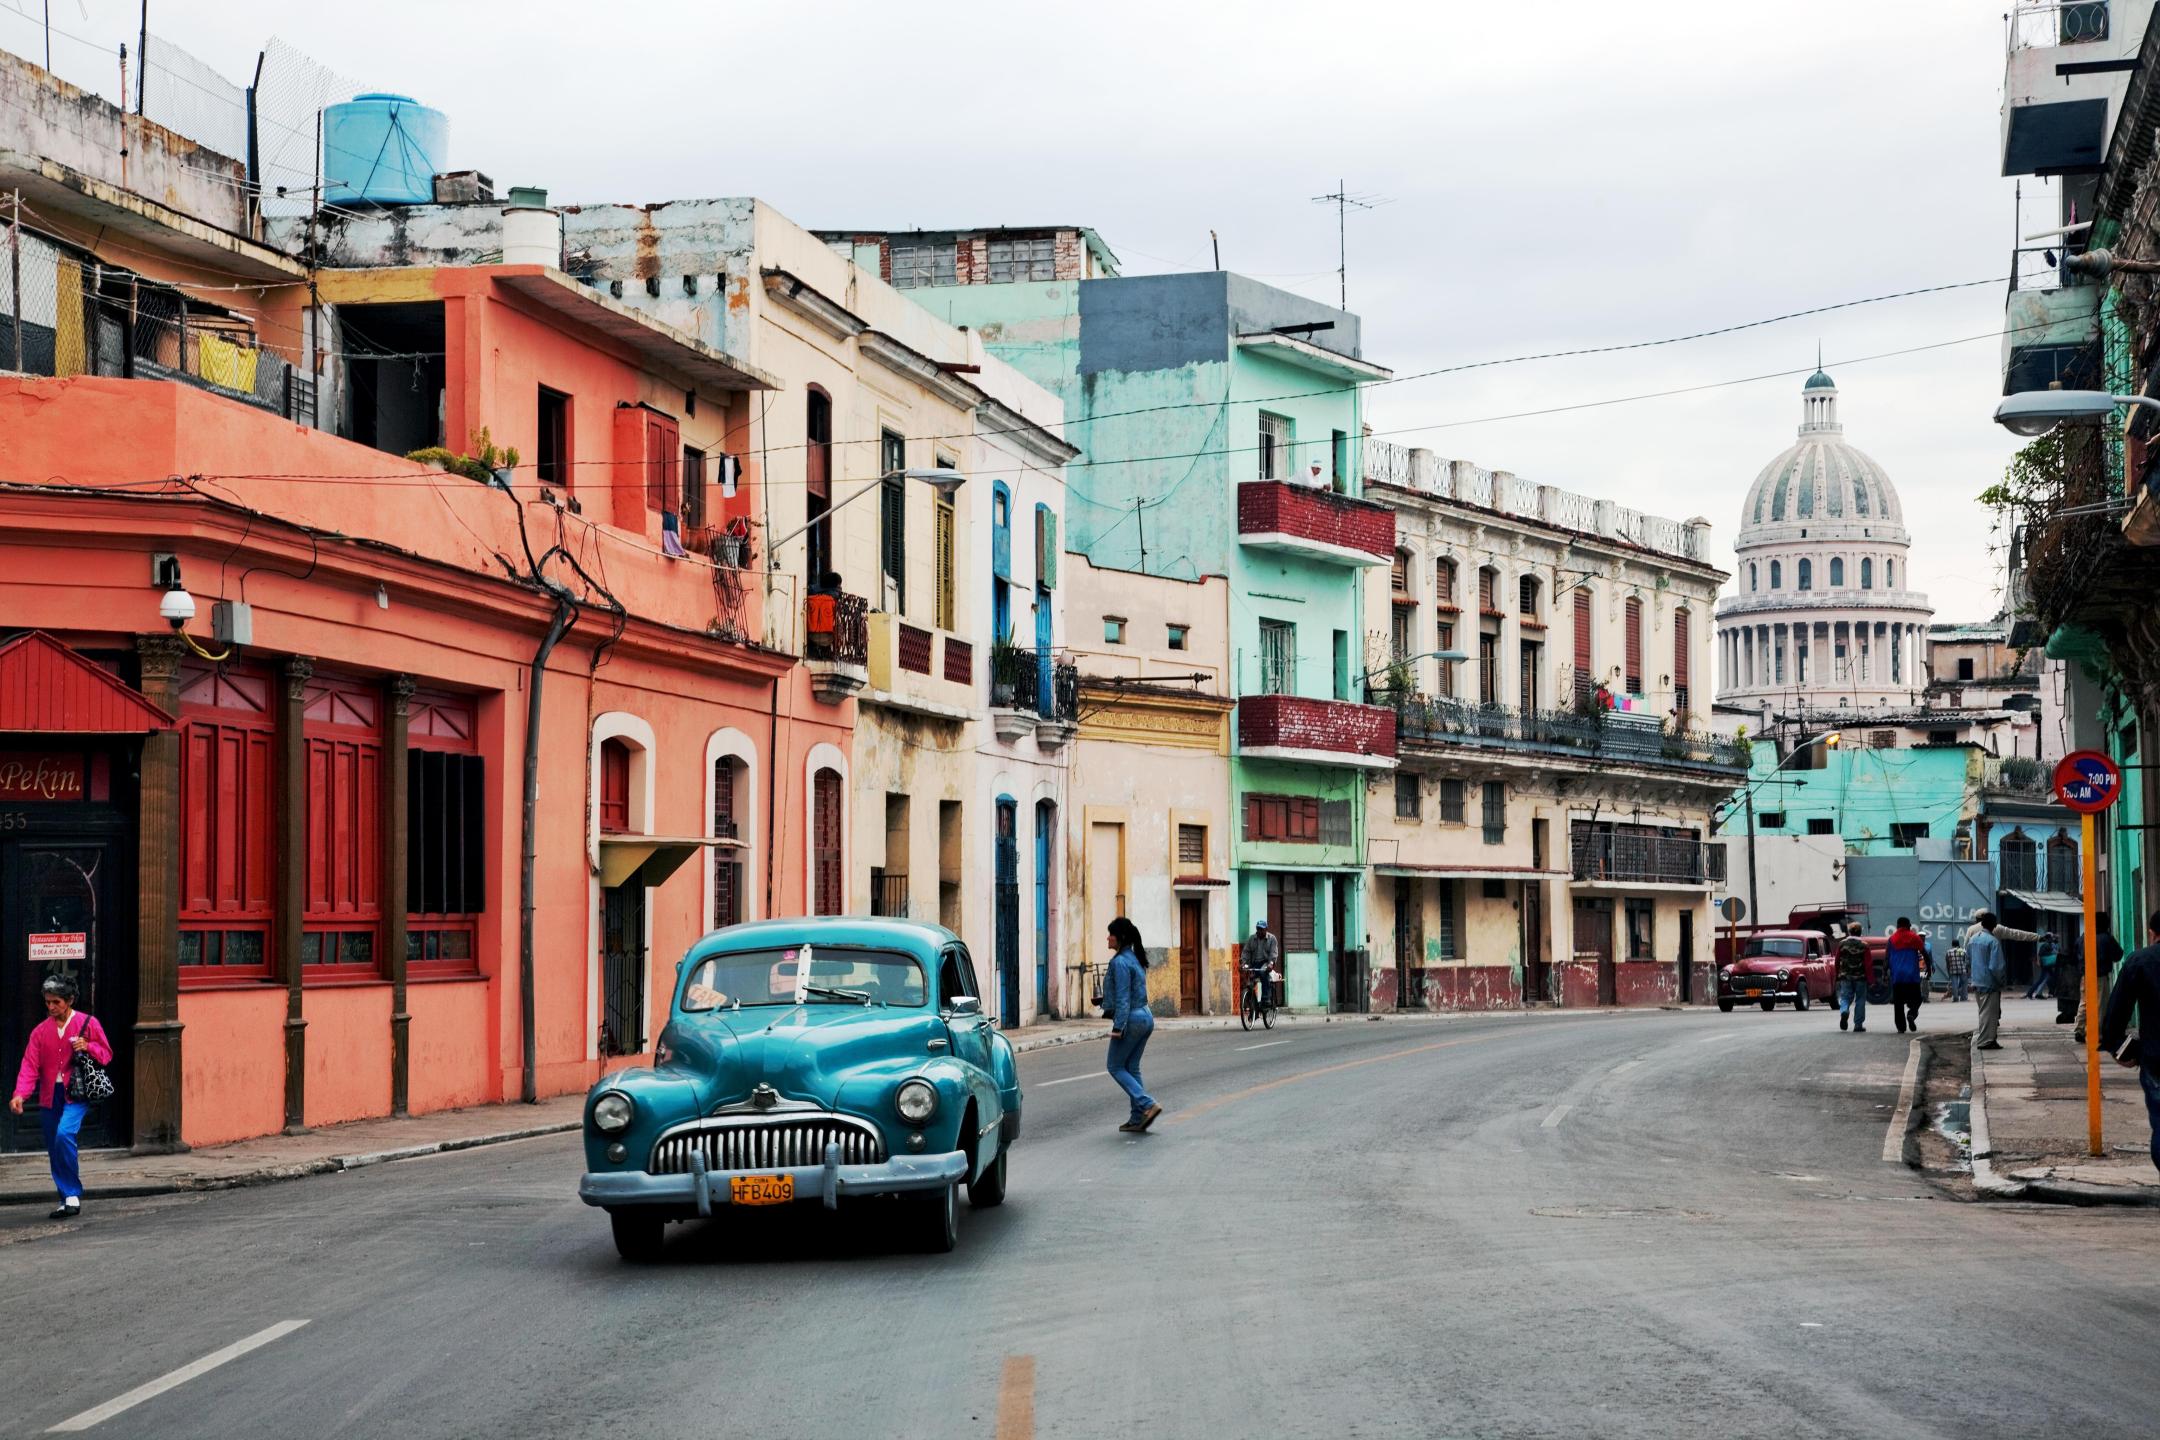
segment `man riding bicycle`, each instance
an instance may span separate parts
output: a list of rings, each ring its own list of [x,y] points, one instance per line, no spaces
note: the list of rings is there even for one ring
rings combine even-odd
[[[1270,974],[1277,969],[1280,954],[1278,941],[1270,931],[1266,918],[1256,920],[1254,930],[1241,947],[1241,967],[1257,1008],[1263,1009],[1269,1006],[1271,997],[1267,989]]]

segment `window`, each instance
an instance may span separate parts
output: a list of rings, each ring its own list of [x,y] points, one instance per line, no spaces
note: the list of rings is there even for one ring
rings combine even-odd
[[[1293,466],[1292,448],[1294,436],[1293,425],[1288,418],[1262,411],[1258,418],[1258,476],[1265,480],[1285,480],[1291,477]]]
[[[1836,833],[1834,818],[1824,817],[1810,817],[1807,821],[1807,833],[1811,835],[1831,835]]]
[[[1420,817],[1420,785],[1416,775],[1398,773],[1395,777],[1395,813],[1397,818],[1414,820]]]
[[[1261,677],[1261,694],[1296,694],[1296,656],[1294,623],[1263,619],[1258,624],[1260,647]]]
[[[1894,590],[1896,586],[1895,577],[1895,560],[1886,558],[1884,564],[1884,588]]]
[[[1759,565],[1755,562],[1749,562],[1749,591],[1758,591],[1760,587]]]
[[[1932,744],[1948,745],[1957,743],[1958,737],[1958,731],[1954,729],[1935,729],[1928,732],[1927,743]]]
[[[1870,732],[1870,748],[1894,748],[1896,743],[1896,736],[1893,730],[1875,730]]]
[[[678,423],[670,416],[648,410],[644,416],[645,432],[645,475],[647,508],[655,512],[680,514],[680,462],[682,448]]]
[[[1495,877],[1484,877],[1480,883],[1480,897],[1489,900],[1503,900],[1507,898],[1506,881]]]
[[[1315,881],[1313,875],[1276,873],[1267,875],[1267,904],[1273,928],[1278,930],[1282,954],[1309,953],[1316,950],[1315,921]]]
[[[1354,839],[1352,808],[1350,800],[1328,800],[1321,802],[1319,809],[1319,842],[1324,845],[1346,847],[1352,844]]]
[[[1188,647],[1189,626],[1172,623],[1166,626],[1166,640],[1167,648],[1172,651],[1185,651]]]
[[[1717,844],[1707,845],[1704,851],[1705,869],[1705,880],[1722,884],[1728,880],[1728,853],[1725,846]]]
[[[1443,660],[1438,662],[1439,686],[1441,695],[1453,697],[1455,690],[1455,662]],[[1451,652],[1454,646],[1455,628],[1452,624],[1442,623],[1436,627],[1436,648],[1441,652]]]
[[[1436,601],[1441,607],[1453,610],[1456,606],[1456,562],[1450,557],[1443,556],[1435,560],[1435,587]]]
[[[604,833],[627,833],[630,828],[629,802],[630,782],[630,750],[621,739],[609,738],[602,742],[600,754],[599,801],[599,828]]]
[[[186,980],[271,978],[269,927],[272,915],[274,693],[277,682],[269,675],[238,664],[209,669],[188,664],[180,672],[180,750],[179,959]]]
[[[956,513],[954,503],[940,496],[933,504],[933,545],[934,567],[933,626],[949,632],[955,630],[956,592]],[[945,468],[945,462],[941,459],[939,468]]]
[[[1464,798],[1465,782],[1459,779],[1442,779],[1439,786],[1440,800],[1440,821],[1444,824],[1463,824],[1465,820]]]
[[[1498,683],[1498,636],[1489,633],[1479,635],[1478,663],[1479,667],[1479,700],[1481,704],[1489,706],[1499,704]]]
[[[713,876],[713,927],[717,929],[741,923],[745,918],[745,851],[739,847],[716,846]],[[742,761],[723,755],[714,761],[712,835],[722,840],[734,840],[742,837],[738,809],[746,798],[739,792],[745,771]]]
[[[1349,437],[1346,431],[1332,430],[1331,450],[1334,488],[1340,492],[1347,492],[1351,476],[1349,453]]]
[[[1407,660],[1416,650],[1415,639],[1416,609],[1412,606],[1399,605],[1392,608],[1390,619],[1390,661],[1401,662]]]
[[[1408,550],[1398,549],[1394,553],[1391,567],[1390,586],[1392,595],[1401,596],[1412,594],[1409,576],[1413,556]]]
[[[1337,629],[1332,632],[1333,698],[1340,700],[1351,700],[1351,676],[1349,634],[1346,630]]]
[[[1027,238],[994,238],[988,241],[987,252],[990,283],[1056,280],[1055,239],[1051,235]]]
[[[832,426],[830,397],[813,385],[806,393],[806,448],[805,532],[807,576],[813,581],[831,571],[833,550],[829,522],[820,523],[820,518],[830,511]]]
[[[1784,828],[1786,819],[1785,812],[1779,812],[1763,811],[1760,816],[1760,828],[1773,830]]]
[[[1125,629],[1126,621],[1123,617],[1105,616],[1103,620],[1104,628],[1104,639],[1106,644],[1121,645],[1125,643]]]
[[[1998,865],[2002,889],[2039,890],[2039,852],[2037,843],[2018,829],[2005,838],[2000,844]]]
[[[1490,614],[1498,614],[1497,595],[1498,572],[1490,567],[1481,567],[1478,573],[1478,602],[1481,613]]]
[[[1447,960],[1461,959],[1463,955],[1462,938],[1459,920],[1460,912],[1459,881],[1443,879],[1437,884],[1440,916],[1439,943],[1439,958]]]
[[[535,450],[536,477],[542,484],[571,486],[570,453],[570,396],[541,385],[538,392],[538,432]]]
[[[1918,840],[1928,837],[1928,825],[1924,822],[1893,822],[1890,828],[1891,842],[1894,847],[1902,849],[1913,849]]]
[[[2048,890],[2075,896],[2082,894],[2082,877],[2080,871],[2078,844],[2065,833],[2059,831],[2047,843],[2045,852],[2046,872],[2043,878]]]
[[[1832,589],[1839,589],[1845,585],[1844,562],[1841,557],[1832,557],[1829,563],[1829,584]]]
[[[1625,638],[1625,688],[1630,695],[1644,694],[1642,655],[1642,608],[1639,598],[1630,596],[1625,603],[1624,612]]]
[[[406,814],[407,948],[408,974],[476,974],[475,933],[478,917],[486,908],[487,840],[484,760],[477,752],[475,714],[471,701],[461,696],[418,692],[409,703]]]
[[[1321,836],[1320,803],[1317,798],[1271,794],[1247,794],[1244,803],[1244,839],[1248,841],[1276,841],[1296,843],[1319,843]]]
[[[843,785],[839,771],[821,767],[813,776],[812,891],[813,913],[817,915],[838,915],[844,913],[843,840]]]
[[[1525,575],[1520,577],[1518,589],[1518,610],[1521,617],[1535,620],[1539,618],[1540,582],[1535,576]]]
[[[1862,557],[1860,564],[1860,589],[1873,589],[1872,561],[1869,557]]]
[[[302,964],[317,978],[376,976],[380,905],[381,837],[382,695],[367,683],[317,673],[306,688],[303,729],[306,799],[304,847]]]
[[[1506,788],[1504,782],[1488,781],[1482,784],[1483,828],[1483,840],[1486,845],[1504,844],[1506,832]]]
[[[1675,610],[1673,621],[1673,643],[1674,649],[1673,674],[1675,691],[1674,702],[1676,711],[1684,715],[1689,711],[1691,688],[1691,615],[1688,609],[1682,607]]]
[[[1782,570],[1781,561],[1773,560],[1770,565],[1770,587],[1773,591],[1782,587]]]
[[[703,451],[690,447],[684,447],[681,460],[681,526],[686,531],[704,526],[707,522],[706,489],[706,457]]]
[[[1624,901],[1624,912],[1627,940],[1627,958],[1631,960],[1654,960],[1655,911],[1653,900],[1631,898]]]
[[[881,432],[880,459],[882,478],[880,496],[880,566],[884,589],[879,599],[881,607],[895,614],[905,613],[905,482],[903,474],[906,462],[904,437],[889,429]]]
[[[1181,874],[1203,876],[1207,873],[1207,826],[1182,823],[1177,826],[1177,863]]]
[[[935,243],[893,244],[890,248],[890,282],[897,290],[929,285],[951,285],[956,283],[956,247],[952,242]]]
[[[1962,680],[1971,680],[1975,678],[1975,661],[1969,657],[1962,657],[1957,662],[1957,679]]]
[[[1797,575],[1796,588],[1803,592],[1811,590],[1812,586],[1812,562],[1806,558],[1801,558],[1797,564]]]
[[[1596,681],[1593,665],[1592,642],[1592,601],[1588,590],[1579,589],[1575,591],[1573,610],[1573,668],[1574,698],[1578,704],[1586,704],[1593,697]]]

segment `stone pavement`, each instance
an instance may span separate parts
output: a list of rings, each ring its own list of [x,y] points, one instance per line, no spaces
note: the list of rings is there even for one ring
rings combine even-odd
[[[2029,1008],[2013,1001],[1999,1036],[2001,1051],[1976,1052],[1972,1083],[1973,1155],[1976,1190],[1990,1198],[2160,1205],[2160,1174],[2152,1162],[2148,1119],[2136,1072],[2102,1057],[2102,1125],[2105,1155],[2089,1154],[2085,1049],[2074,1041],[2069,1027],[2052,1024],[2053,1002]]]

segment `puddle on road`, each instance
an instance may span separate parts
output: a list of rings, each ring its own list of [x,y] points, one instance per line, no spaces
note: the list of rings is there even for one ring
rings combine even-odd
[[[1960,1099],[1935,1102],[1931,1107],[1930,1129],[1955,1148],[1954,1169],[1970,1172],[1971,1167],[1970,1089],[1961,1087]]]

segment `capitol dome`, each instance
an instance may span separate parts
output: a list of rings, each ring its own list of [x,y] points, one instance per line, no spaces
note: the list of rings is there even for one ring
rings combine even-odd
[[[1733,591],[1718,604],[1720,701],[1804,710],[1874,710],[1917,703],[1924,686],[1925,630],[1932,613],[1925,596],[1907,589],[1909,540],[1899,496],[1882,466],[1844,439],[1835,382],[1820,368],[1802,385],[1803,414],[1795,442],[1760,469],[1741,506]]]

